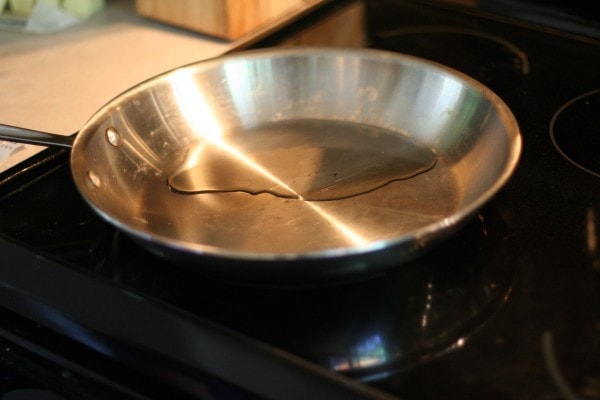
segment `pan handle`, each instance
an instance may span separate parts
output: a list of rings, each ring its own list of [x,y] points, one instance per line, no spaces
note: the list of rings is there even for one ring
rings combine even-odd
[[[22,128],[9,125],[0,124],[0,140],[20,143],[63,148],[71,148],[75,139],[75,135],[66,136]]]

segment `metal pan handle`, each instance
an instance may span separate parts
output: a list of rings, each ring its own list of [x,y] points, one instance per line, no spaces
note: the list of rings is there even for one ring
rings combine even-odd
[[[71,148],[75,139],[75,135],[66,136],[44,132],[8,125],[0,124],[0,140],[29,144],[62,148]]]

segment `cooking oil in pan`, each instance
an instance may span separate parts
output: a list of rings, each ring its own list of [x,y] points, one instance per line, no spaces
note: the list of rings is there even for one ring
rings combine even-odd
[[[375,126],[347,122],[320,120],[292,120],[266,124],[221,135],[217,137],[208,135],[189,149],[182,163],[176,167],[168,177],[168,185],[173,192],[184,194],[195,194],[221,192],[246,192],[252,194],[268,193],[275,196],[310,201],[324,201],[348,198],[370,192],[395,181],[408,179],[431,169],[438,159],[433,151],[395,132]]]

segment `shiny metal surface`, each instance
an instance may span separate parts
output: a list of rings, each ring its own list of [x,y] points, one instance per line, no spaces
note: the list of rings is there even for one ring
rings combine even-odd
[[[445,236],[502,188],[517,164],[521,146],[518,124],[503,102],[486,88],[471,79],[445,67],[411,57],[374,50],[293,48],[239,53],[180,68],[143,83],[114,99],[91,118],[75,139],[71,161],[74,179],[85,199],[104,218],[144,242],[160,254],[181,259],[192,268],[209,268],[246,277],[313,278],[336,278],[376,271],[415,257],[434,240]],[[274,156],[285,157],[286,144],[274,145],[279,136],[273,131],[254,136],[257,126],[308,121],[318,130],[334,121],[372,127],[378,132],[368,134],[375,147],[384,129],[436,155],[434,167],[392,181],[363,194],[353,193],[339,200],[311,201],[264,192],[252,194],[247,190],[183,194],[169,188],[168,178],[189,159],[191,150],[211,145],[242,163],[235,173],[247,171],[278,181],[277,174],[240,149],[239,142],[265,141]],[[321,153],[315,136],[302,166],[302,155],[291,158],[306,185],[312,169],[319,170],[331,149],[348,149],[343,132],[338,132],[334,143],[323,144]],[[286,173],[286,181],[293,177],[294,164]]]
[[[413,143],[402,135],[359,123],[321,120],[296,120],[292,121],[273,122],[246,130],[244,135],[232,134],[227,141],[203,141],[188,151],[184,160],[167,178],[171,189],[183,194],[196,194],[220,192],[246,192],[252,194],[268,193],[275,196],[308,201],[338,200],[365,194],[394,181],[409,179],[434,167],[437,157],[433,151]]]
[[[54,134],[18,127],[8,125],[0,124],[0,140],[4,140],[22,143],[38,145],[44,145],[63,148],[71,148],[74,142],[74,136],[65,136]]]

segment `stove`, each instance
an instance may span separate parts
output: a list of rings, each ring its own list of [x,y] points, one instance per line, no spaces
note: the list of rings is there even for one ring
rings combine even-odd
[[[50,150],[1,176],[0,223],[0,362],[2,398],[108,398],[145,399],[170,398],[379,398],[592,399],[600,397],[600,123],[600,29],[591,2],[585,11],[554,3],[496,1],[462,2],[375,0],[365,2],[367,46],[415,55],[445,64],[472,76],[495,91],[514,112],[523,133],[523,153],[516,172],[502,191],[452,236],[420,258],[368,279],[323,287],[284,288],[247,286],[185,271],[157,257],[102,220],[83,202],[70,177],[67,153]],[[254,43],[253,47],[272,46],[295,34],[294,26]],[[307,24],[327,20],[332,5],[296,23]],[[338,7],[357,2],[332,2]]]

